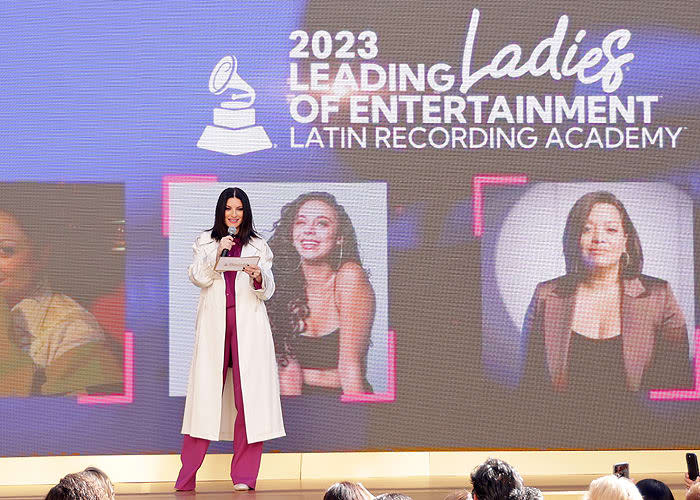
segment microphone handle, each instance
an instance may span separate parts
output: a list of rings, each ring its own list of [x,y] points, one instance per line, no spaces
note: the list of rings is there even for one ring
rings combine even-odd
[[[228,256],[229,251],[228,249],[224,249],[221,254],[221,257],[225,257]],[[234,235],[238,232],[236,231],[232,234],[230,231],[231,228],[229,228],[229,236],[236,236]]]

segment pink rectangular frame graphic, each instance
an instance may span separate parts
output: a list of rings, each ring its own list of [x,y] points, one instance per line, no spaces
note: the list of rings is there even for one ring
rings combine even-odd
[[[167,238],[169,235],[169,210],[170,188],[171,183],[202,183],[217,182],[219,178],[215,175],[164,175],[162,181],[162,235]]]
[[[696,327],[694,338],[694,343],[695,347],[694,354],[694,386],[693,390],[683,389],[653,390],[649,392],[649,399],[657,401],[683,401],[700,400],[700,327]]]
[[[387,342],[388,351],[387,364],[387,390],[382,393],[349,393],[341,395],[341,402],[347,403],[368,402],[366,403],[394,402],[396,399],[396,334],[394,330],[389,330]]]
[[[393,402],[396,398],[396,359],[395,332],[392,330],[388,330],[388,355],[387,378],[388,382],[386,391],[382,393],[363,393],[345,394],[341,396],[341,401],[350,403],[359,402]],[[219,181],[217,175],[168,175],[163,177],[162,188],[162,233],[164,237],[169,237],[169,213],[170,183],[176,183],[201,182],[206,183]]]
[[[124,335],[123,382],[123,394],[85,395],[78,396],[77,400],[78,404],[86,404],[90,405],[103,404],[129,404],[133,402],[134,392],[134,340],[133,333],[125,330]]]
[[[514,174],[478,174],[473,177],[472,181],[473,187],[472,191],[473,211],[473,233],[475,237],[482,237],[484,225],[483,218],[483,186],[486,184],[524,184],[528,182],[528,178],[526,175]]]
[[[483,185],[488,184],[524,184],[528,182],[527,176],[523,175],[480,174],[473,177],[473,189],[472,193],[473,201],[473,232],[475,237],[482,237],[484,228],[483,215]],[[696,327],[694,338],[694,388],[690,390],[688,389],[675,389],[655,390],[649,391],[648,396],[650,400],[659,401],[685,401],[700,400],[700,327]]]

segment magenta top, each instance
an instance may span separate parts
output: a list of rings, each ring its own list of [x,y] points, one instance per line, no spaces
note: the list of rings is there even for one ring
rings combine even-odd
[[[235,307],[235,282],[237,271],[227,271],[223,273],[226,285],[226,307],[228,308]],[[240,257],[242,249],[240,238],[234,236],[234,246],[229,251],[228,256],[233,257]],[[255,280],[253,282],[255,289],[261,289],[262,284]]]

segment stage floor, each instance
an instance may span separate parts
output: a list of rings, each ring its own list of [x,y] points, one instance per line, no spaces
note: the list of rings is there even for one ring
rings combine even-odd
[[[200,498],[208,500],[228,499],[235,498],[252,500],[256,499],[269,500],[321,500],[323,493],[332,482],[327,480],[259,480],[257,491],[241,492],[234,492],[230,481],[209,481],[199,482],[195,492],[175,492],[172,483],[121,483],[114,486],[118,497],[131,500],[188,499]],[[392,478],[371,478],[360,480],[374,495],[389,492],[400,492],[409,496],[414,500],[441,500],[452,491],[467,487],[468,478],[453,476],[436,477]],[[528,476],[524,478],[526,484],[540,488],[543,492],[546,500],[580,500],[590,481],[596,477],[587,475],[568,475],[566,476]],[[43,499],[51,486],[47,485],[32,485],[30,486],[0,486],[0,499]],[[682,500],[685,496],[685,490],[680,477],[658,474],[655,478],[666,482],[672,490],[676,500]]]

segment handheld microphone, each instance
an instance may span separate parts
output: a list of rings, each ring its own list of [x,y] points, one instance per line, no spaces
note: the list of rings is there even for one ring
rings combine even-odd
[[[228,234],[233,237],[237,235],[238,230],[237,228],[233,226],[229,226],[228,229]],[[221,254],[222,257],[226,257],[228,255],[229,251],[228,249],[224,249]]]

